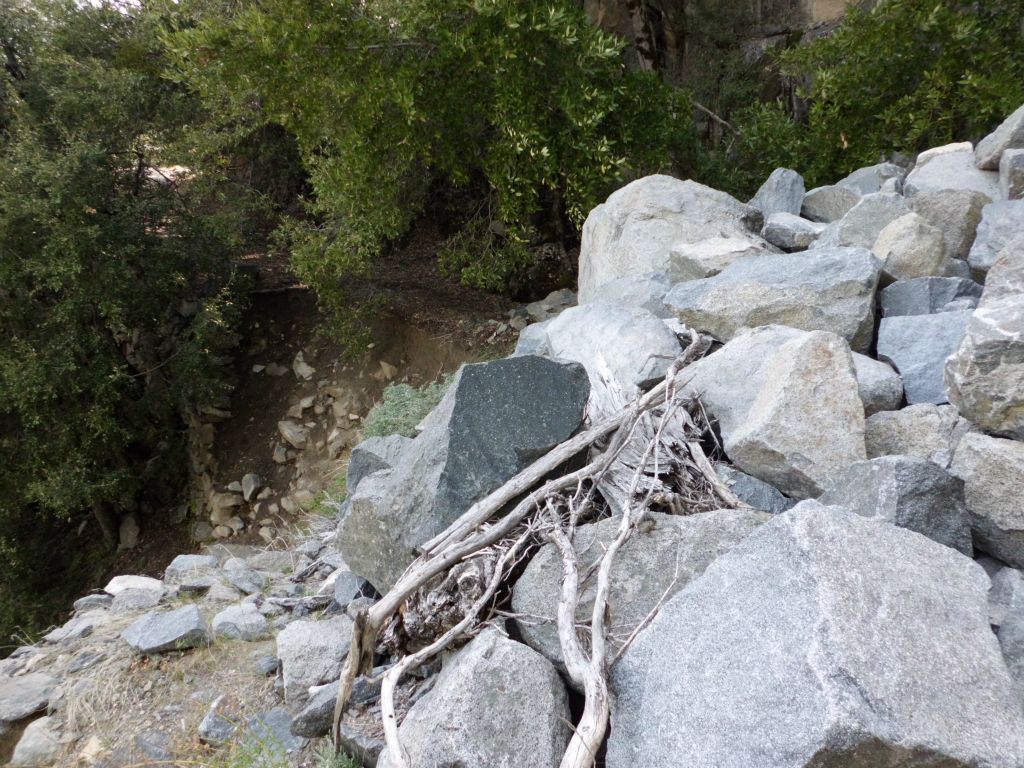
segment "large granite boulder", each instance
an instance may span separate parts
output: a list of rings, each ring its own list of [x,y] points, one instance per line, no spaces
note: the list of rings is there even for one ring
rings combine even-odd
[[[1000,300],[1005,298],[1024,295],[1024,232],[1018,237],[1013,239],[1004,248],[998,256],[986,276],[984,290],[981,303],[986,304]]]
[[[766,219],[775,213],[783,213],[797,215],[801,212],[805,191],[804,180],[800,174],[790,169],[778,168],[771,173],[748,204],[761,211]]]
[[[771,520],[709,566],[704,574],[668,602],[612,671],[613,705],[607,768],[752,768],[817,768],[823,766],[978,766],[1016,768],[1024,762],[1024,715],[987,619],[988,576],[970,559],[921,535],[837,508],[806,502]]]
[[[984,206],[993,201],[987,194],[971,190],[944,189],[919,194],[907,200],[910,209],[919,215],[929,224],[942,230],[950,257],[957,259],[966,259],[974,241]]]
[[[59,681],[48,674],[39,671],[26,674],[12,677],[0,676],[0,731],[5,724],[15,722],[47,709]]]
[[[857,351],[865,351],[870,345],[873,331],[874,297],[880,273],[879,263],[868,250],[853,248],[832,248],[796,254],[768,255],[741,259],[714,277],[674,285],[665,300],[684,324],[706,332],[723,342],[731,339],[740,329],[772,324],[786,325],[797,329],[830,331],[844,337]]]
[[[404,449],[399,466],[364,477],[351,499],[349,512],[338,528],[338,546],[351,570],[366,579],[383,595],[415,557],[416,548],[451,524],[474,503],[573,434],[581,427],[590,390],[586,371],[578,364],[560,363],[535,356],[523,356],[462,367],[439,406],[426,419],[423,431]]]
[[[900,194],[887,192],[868,195],[860,199],[843,218],[830,224],[811,246],[812,249],[843,247],[855,247],[872,249],[881,232],[887,225],[910,212],[907,202]]]
[[[29,723],[15,747],[8,765],[12,768],[48,768],[55,765],[64,747],[61,743],[61,731],[57,717],[45,716]]]
[[[311,687],[331,682],[338,679],[351,642],[352,622],[348,616],[340,615],[320,620],[299,620],[289,623],[276,637],[277,654],[283,679],[285,700],[290,704],[306,701]]]
[[[399,734],[409,764],[418,768],[451,768],[455,766],[499,768],[551,768],[559,764],[570,737],[570,715],[567,691],[554,667],[538,653],[490,629],[473,640],[445,664],[432,689],[412,706],[399,728]],[[396,768],[386,749],[377,762],[378,768]]]
[[[143,616],[122,632],[121,636],[136,653],[150,655],[209,645],[212,639],[210,630],[205,619],[195,604],[184,606],[174,610],[150,613]]]
[[[973,148],[969,141],[931,149],[919,154],[915,167],[907,176],[904,182],[904,194],[909,198],[924,193],[942,190],[964,190],[980,192],[992,200],[999,199],[998,174],[993,171],[980,170],[976,167]]]
[[[874,413],[865,420],[865,442],[868,458],[893,455],[908,455],[918,457],[935,463],[942,467],[948,467],[961,438],[971,429],[971,425],[960,416],[955,406],[923,403],[897,410]]]
[[[934,314],[940,312],[973,309],[977,304],[982,294],[982,286],[969,279],[954,277],[922,277],[913,279],[897,281],[883,289],[880,294],[880,300],[883,317]]]
[[[579,284],[579,302],[588,302],[599,286],[618,278],[634,274],[661,272],[673,280],[686,278],[692,266],[674,255],[674,250],[706,241],[710,236],[746,242],[755,250],[772,248],[757,235],[764,220],[761,212],[736,200],[727,194],[688,180],[682,181],[665,175],[653,175],[634,181],[612,194],[607,201],[591,211],[583,227],[580,255]]]
[[[772,516],[763,512],[718,510],[689,516],[650,513],[642,529],[636,531],[619,552],[611,568],[609,601],[611,634],[621,642],[628,637],[660,601],[682,589],[695,578],[717,557],[747,536]],[[558,637],[556,612],[562,581],[561,557],[554,544],[548,544],[537,552],[514,587],[512,610],[525,618],[517,622],[523,639],[532,647],[556,664],[563,665],[563,659]],[[589,578],[581,580],[577,621],[588,623],[593,607],[595,575],[588,570],[616,536],[620,521],[617,516],[596,523],[579,527],[573,540],[581,575],[589,574]]]
[[[1024,486],[1024,444],[1016,441],[993,437],[973,432],[963,436],[958,445],[949,470],[964,481],[965,497],[977,548],[1017,568],[1024,568],[1024,506],[1021,502],[1021,490]]]
[[[765,383],[753,401],[743,423],[726,438],[724,447],[729,458],[742,470],[774,486],[788,496],[806,498],[819,494],[836,470],[866,457],[864,442],[864,407],[860,398],[849,347],[836,334],[813,332],[782,345],[764,368]]]
[[[882,262],[883,279],[891,281],[943,276],[947,273],[949,264],[944,236],[941,230],[932,226],[916,213],[910,212],[892,221],[881,230],[872,248],[873,252]]]
[[[945,363],[945,380],[950,400],[966,418],[988,432],[1024,440],[1024,293],[986,302],[970,316],[962,341],[956,351]]]
[[[841,506],[860,515],[881,520],[919,533],[971,557],[973,550],[970,526],[964,500],[963,482],[933,462],[913,456],[886,456],[852,464],[834,475],[827,490],[817,501],[827,506]]]
[[[997,169],[1004,151],[1008,149],[1024,148],[1024,105],[1022,105],[990,134],[980,141],[975,149],[975,159],[978,168],[988,170]]]
[[[827,185],[810,190],[805,194],[800,212],[801,217],[814,222],[829,223],[839,220],[860,200],[861,196],[859,192],[849,187],[837,185]]]
[[[968,261],[973,271],[977,274],[984,275],[993,265],[1000,253],[1016,239],[1024,234],[1024,200],[1013,200],[988,204],[982,211],[982,219],[977,230],[977,234],[968,256]]]
[[[960,344],[972,312],[967,310],[926,315],[885,316],[880,322],[877,347],[879,359],[891,363],[901,376],[908,404],[928,403],[941,404],[949,401],[943,372],[946,359],[956,351]]]
[[[647,311],[660,318],[670,318],[673,312],[664,304],[664,297],[671,287],[671,282],[665,274],[653,272],[644,274],[626,276],[603,284],[594,291],[588,302],[616,305],[639,308]]]
[[[839,181],[838,185],[855,191],[862,196],[880,192],[887,181],[894,179],[900,187],[907,173],[905,168],[890,162],[884,162],[878,164],[858,169]]]
[[[361,442],[352,449],[347,467],[346,488],[349,494],[354,492],[363,478],[375,472],[393,468],[399,461],[402,453],[412,441],[403,435],[395,434],[393,435],[371,437]]]

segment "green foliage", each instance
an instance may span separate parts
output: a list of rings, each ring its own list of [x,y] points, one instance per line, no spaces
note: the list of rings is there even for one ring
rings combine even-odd
[[[363,433],[366,438],[396,434],[412,437],[416,434],[415,427],[438,405],[451,384],[453,378],[449,375],[439,382],[426,384],[418,388],[402,383],[392,384],[385,388],[381,401],[372,409],[364,420]]]
[[[830,183],[860,167],[873,164],[893,153],[915,154],[927,148],[956,141],[980,139],[1024,101],[1024,58],[1021,54],[1024,0],[995,0],[983,3],[929,0],[885,0],[867,12],[852,5],[834,33],[785,50],[777,57],[783,73],[809,84],[802,95],[810,102],[806,121],[795,120],[781,103],[751,103],[730,115],[739,133],[727,146],[706,154],[700,173],[701,177],[742,197],[751,195],[774,167],[791,167],[801,172],[810,186]]]
[[[675,145],[686,148],[690,132],[687,107],[654,75],[627,72],[622,65],[621,42],[589,24],[581,8],[569,0],[271,0],[213,5],[209,0],[191,0],[171,41],[182,78],[196,84],[223,115],[252,115],[255,103],[266,120],[279,123],[295,134],[315,195],[308,203],[312,221],[291,229],[295,269],[329,301],[342,293],[353,274],[365,273],[385,242],[404,233],[438,187],[482,183],[494,202],[494,218],[515,232],[530,232],[538,218],[579,226],[591,208],[627,176],[668,166]],[[494,287],[526,253],[518,247],[486,250],[474,266],[471,251],[455,243],[449,263],[470,281]]]

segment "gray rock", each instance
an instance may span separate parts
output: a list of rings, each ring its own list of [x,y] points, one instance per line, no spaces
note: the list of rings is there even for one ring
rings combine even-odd
[[[561,289],[552,292],[544,299],[527,304],[526,311],[531,320],[535,322],[542,322],[556,316],[566,309],[577,304],[577,294],[569,289]]]
[[[109,608],[113,600],[111,596],[107,594],[90,594],[78,599],[73,603],[73,607],[76,612],[83,612],[99,608],[100,609]]]
[[[492,628],[482,633],[445,664],[432,690],[412,706],[398,731],[410,764],[422,768],[447,768],[451,766],[486,766],[490,768],[549,768],[558,765],[569,739],[570,712],[565,687],[552,665],[538,653],[505,637]],[[379,758],[378,768],[396,768],[385,750]]]
[[[961,438],[970,428],[970,424],[960,417],[955,406],[924,403],[910,406],[897,411],[879,412],[868,417],[865,422],[865,441],[868,458],[892,455],[911,455],[931,461],[942,467],[948,467]]]
[[[759,256],[769,253],[777,253],[776,249],[766,242],[752,242],[745,237],[716,237],[712,236],[694,243],[680,243],[672,246],[670,256],[672,267],[672,280],[676,282],[706,278],[717,274],[741,258]]]
[[[672,317],[672,311],[664,305],[664,297],[672,285],[664,273],[653,272],[637,275],[631,275],[610,281],[598,287],[591,296],[588,302],[616,305],[643,309],[660,318]]]
[[[293,719],[291,726],[291,732],[296,735],[307,738],[320,738],[326,736],[330,732],[333,721],[334,709],[340,684],[336,681],[313,689],[307,702],[300,711]]]
[[[1024,233],[1008,243],[997,257],[986,276],[981,305],[1011,297],[1024,295]]]
[[[839,186],[846,187],[855,191],[862,196],[880,192],[885,182],[895,180],[898,188],[902,187],[902,182],[907,173],[906,169],[893,163],[885,162],[856,170],[838,182]]]
[[[15,677],[0,677],[0,723],[16,722],[36,713],[46,710],[57,685],[57,680],[48,674],[35,672]]]
[[[276,768],[283,765],[291,765],[306,743],[301,737],[292,734],[291,729],[292,717],[284,707],[277,707],[254,717],[247,722],[240,739],[242,754],[249,753],[254,755],[253,761],[247,764],[247,768]]]
[[[701,577],[671,599],[612,671],[613,704],[607,768],[668,768],[682,765],[703,768],[935,765],[1017,768],[1024,760],[1024,717],[987,619],[988,577],[971,560],[916,533],[808,501],[777,517],[711,564]]]
[[[940,312],[970,309],[977,305],[982,293],[982,286],[971,280],[952,277],[923,277],[914,279],[897,281],[883,289],[880,294],[880,298],[883,317],[932,314]],[[955,308],[950,308],[951,302],[958,302]],[[974,305],[963,307],[964,303]]]
[[[218,563],[215,557],[208,555],[183,554],[175,557],[164,571],[164,583],[173,585],[179,584],[200,575],[204,576],[209,575],[216,570]]]
[[[371,437],[355,446],[352,450],[347,469],[346,484],[348,494],[352,494],[365,476],[381,470],[394,468],[404,449],[412,442],[410,438],[396,434],[379,437]]]
[[[666,297],[666,302],[684,324],[706,332],[723,342],[731,339],[741,328],[778,324],[809,331],[818,330],[830,331],[844,337],[858,352],[870,347],[873,328],[874,296],[880,274],[879,263],[869,251],[853,248],[834,248],[789,255],[767,255],[739,260],[715,277],[675,285]]]
[[[520,332],[513,356],[522,356],[535,355],[544,356],[549,354],[546,327],[551,321],[546,322],[529,325]]]
[[[332,593],[334,601],[343,611],[353,600],[366,596],[371,596],[373,589],[367,581],[361,577],[347,570],[338,574],[334,582]]]
[[[765,218],[777,213],[785,213],[799,216],[802,207],[805,193],[804,181],[801,175],[795,171],[783,168],[778,168],[772,172],[748,204],[762,212]]]
[[[200,723],[197,730],[199,739],[202,743],[217,747],[221,746],[231,740],[240,724],[235,717],[229,715],[235,714],[226,712],[225,702],[227,697],[222,695],[214,701]]]
[[[257,474],[253,473],[247,473],[242,477],[241,484],[243,498],[247,502],[252,503],[265,484],[263,478]]]
[[[969,254],[968,261],[975,274],[984,275],[993,265],[1000,253],[1024,233],[1024,200],[1013,200],[988,204],[983,210],[976,237]]]
[[[860,398],[849,348],[840,337],[826,332],[813,332],[782,345],[764,367],[765,384],[760,388],[743,422],[724,439],[724,447],[731,461],[745,472],[769,483],[790,497],[805,498],[817,495],[834,472],[852,462],[866,458],[864,443],[864,406]]]
[[[611,568],[609,601],[611,634],[620,640],[628,637],[663,598],[677,592],[702,573],[713,560],[747,536],[771,516],[762,512],[719,510],[684,517],[650,512],[650,526],[635,532],[619,552]],[[517,622],[523,640],[558,666],[564,663],[558,638],[556,613],[562,578],[561,558],[554,544],[547,544],[536,553],[514,587],[512,605],[514,611],[529,618]],[[596,523],[579,527],[573,542],[582,575],[601,557],[605,547],[615,538],[620,520],[614,516]],[[592,612],[595,587],[593,573],[590,579],[581,582],[577,620],[586,624]]]
[[[788,498],[771,485],[727,465],[719,463],[715,465],[716,475],[725,482],[733,493],[741,500],[755,509],[772,514],[777,514],[785,511],[793,506],[797,502]]]
[[[1024,444],[1011,440],[992,437],[978,433],[967,433],[959,442],[949,471],[964,481],[965,499],[970,516],[976,547],[1016,568],[1024,568],[1024,507],[1020,502],[1020,491],[1024,486]]]
[[[43,641],[51,643],[68,643],[81,638],[87,637],[92,634],[94,627],[94,621],[87,615],[73,618],[60,627],[53,630],[43,637]]]
[[[880,324],[877,348],[879,358],[892,364],[902,377],[907,404],[928,403],[941,404],[948,401],[943,371],[946,358],[956,351],[963,337],[971,312],[960,311],[934,314],[883,317]]]
[[[887,411],[899,408],[904,396],[902,379],[887,363],[859,354],[852,355],[859,396],[863,404],[866,417],[881,411]]]
[[[727,194],[690,181],[683,181],[662,175],[653,175],[634,181],[612,194],[605,203],[596,207],[589,215],[583,227],[579,271],[579,299],[581,303],[590,301],[598,286],[621,277],[654,272],[664,273],[672,280],[682,279],[681,269],[691,269],[693,264],[682,264],[673,253],[677,249],[705,241],[711,236],[746,241],[754,248],[771,248],[757,234],[764,220],[761,212],[736,200]]]
[[[931,461],[911,456],[886,456],[852,464],[834,475],[827,490],[818,500],[822,504],[840,506],[865,517],[878,519],[919,533],[971,557],[973,550],[970,525],[964,500],[963,482]]]
[[[35,720],[28,724],[14,749],[9,765],[13,768],[47,768],[54,765],[62,750],[59,725],[56,718],[47,716]]]
[[[998,173],[982,170],[976,167],[971,143],[960,143],[932,149],[920,154],[913,170],[909,173],[904,182],[904,194],[909,198],[924,193],[942,190],[965,190],[981,192],[992,200],[998,199]]]
[[[804,218],[814,222],[830,223],[843,218],[860,199],[861,195],[851,188],[837,185],[829,185],[812,189],[805,194],[801,208],[800,215]]]
[[[984,206],[991,202],[991,197],[980,192],[969,190],[939,190],[919,194],[907,201],[910,208],[931,225],[943,231],[949,257],[957,260],[966,259],[974,241]]]
[[[266,577],[251,567],[246,561],[236,557],[232,557],[224,562],[222,569],[225,576],[232,586],[247,594],[258,594],[266,587]]]
[[[129,613],[147,610],[156,606],[161,602],[163,596],[162,592],[146,589],[127,589],[119,592],[113,599],[110,608],[111,612],[117,614]]]
[[[961,344],[945,364],[945,380],[950,400],[966,418],[986,431],[1024,441],[1024,293],[991,301],[987,301],[971,314]]]
[[[286,703],[304,702],[311,687],[337,680],[351,641],[352,621],[346,616],[335,616],[327,619],[293,621],[276,636],[277,654],[282,669]]]
[[[874,246],[882,230],[889,224],[910,212],[908,205],[903,197],[894,193],[875,193],[861,198],[841,219],[830,224],[812,245],[812,249],[843,247],[854,247],[870,249]]]
[[[978,168],[990,170],[998,168],[1002,156],[1006,150],[1024,148],[1024,105],[1022,105],[990,134],[980,141],[975,149],[975,159]]]
[[[944,235],[941,230],[930,225],[918,214],[910,212],[892,221],[882,229],[871,251],[882,261],[883,279],[893,281],[946,275],[950,260],[947,254]]]
[[[586,372],[580,365],[559,363],[532,355],[463,366],[440,404],[426,420],[424,430],[404,452],[401,466],[366,477],[352,496],[350,511],[340,524],[337,541],[342,555],[353,571],[367,579],[381,594],[387,591],[412,560],[417,547],[446,528],[476,501],[570,436],[581,426],[590,389]]]
[[[212,624],[213,631],[215,636],[244,641],[254,641],[268,637],[268,624],[266,619],[259,611],[256,605],[252,603],[242,603],[227,608],[218,613],[214,618]]]
[[[134,575],[119,575],[110,580],[104,588],[104,592],[115,597],[120,593],[128,589],[145,590],[156,592],[161,596],[166,592],[164,585],[160,580],[150,577]]]
[[[825,229],[827,225],[810,221],[788,213],[772,213],[767,219],[761,233],[763,238],[769,243],[786,251],[795,251],[804,250],[811,246]]]
[[[209,645],[211,639],[208,626],[197,606],[189,605],[173,610],[146,614],[122,632],[121,636],[135,652],[148,655]]]
[[[278,422],[278,430],[282,438],[295,449],[301,450],[305,448],[309,439],[309,428],[296,422],[289,420],[283,420]]]
[[[1000,646],[1010,674],[1013,680],[1019,701],[1024,705],[1024,609],[1019,609],[1010,613],[999,628],[998,635]]]
[[[1004,151],[999,167],[1000,183],[1000,193],[1005,200],[1015,200],[1024,198],[1024,149],[1014,149]]]
[[[1005,566],[1000,566],[996,572],[991,575],[991,586],[989,592],[989,616],[990,624],[996,627],[1001,626],[1011,613],[1024,611],[1024,575],[1020,570]]]

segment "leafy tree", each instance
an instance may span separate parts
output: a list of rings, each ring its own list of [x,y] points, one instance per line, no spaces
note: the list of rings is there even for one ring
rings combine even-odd
[[[683,146],[691,131],[688,110],[656,76],[626,71],[622,61],[622,42],[589,25],[578,3],[564,0],[268,0],[258,3],[218,3],[194,0],[171,42],[183,78],[197,85],[221,113],[247,120],[256,112],[294,133],[315,194],[309,205],[313,223],[292,229],[295,267],[328,303],[341,304],[349,275],[366,270],[385,242],[403,234],[441,187],[479,185],[489,199],[483,229],[508,240],[504,246],[484,248],[495,258],[482,270],[471,249],[455,249],[447,255],[449,266],[474,282],[492,287],[503,282],[525,257],[520,246],[540,223],[550,225],[555,236],[580,225],[591,208],[628,175],[668,166],[674,145]]]
[[[56,519],[76,524],[83,514],[93,513],[109,539],[115,535],[118,514],[142,505],[155,507],[179,492],[186,468],[183,445],[185,413],[218,398],[228,383],[216,362],[228,343],[239,306],[228,258],[232,247],[229,228],[209,209],[211,197],[200,173],[191,181],[174,181],[162,167],[173,159],[174,142],[200,114],[198,103],[183,88],[161,76],[164,66],[156,34],[160,15],[133,6],[37,0],[31,4],[0,6],[0,43],[5,55],[0,150],[0,424],[0,547],[13,563],[0,577],[8,589],[29,571],[49,577],[55,566],[32,545],[52,547]]]

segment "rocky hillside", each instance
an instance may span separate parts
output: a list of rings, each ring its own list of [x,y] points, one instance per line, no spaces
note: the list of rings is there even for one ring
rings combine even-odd
[[[126,575],[78,601],[71,621],[0,663],[0,730],[12,765],[457,766],[761,767],[952,766],[1019,768],[1024,764],[1024,334],[1024,106],[979,145],[956,144],[923,152],[910,169],[886,162],[809,192],[795,171],[778,169],[748,204],[692,182],[657,175],[632,182],[594,210],[584,226],[577,304],[525,328],[510,358],[464,366],[416,436],[367,439],[353,450],[347,471],[348,496],[337,521],[323,518],[279,551],[222,542],[169,563],[162,580]],[[337,704],[339,757],[327,746]]]

